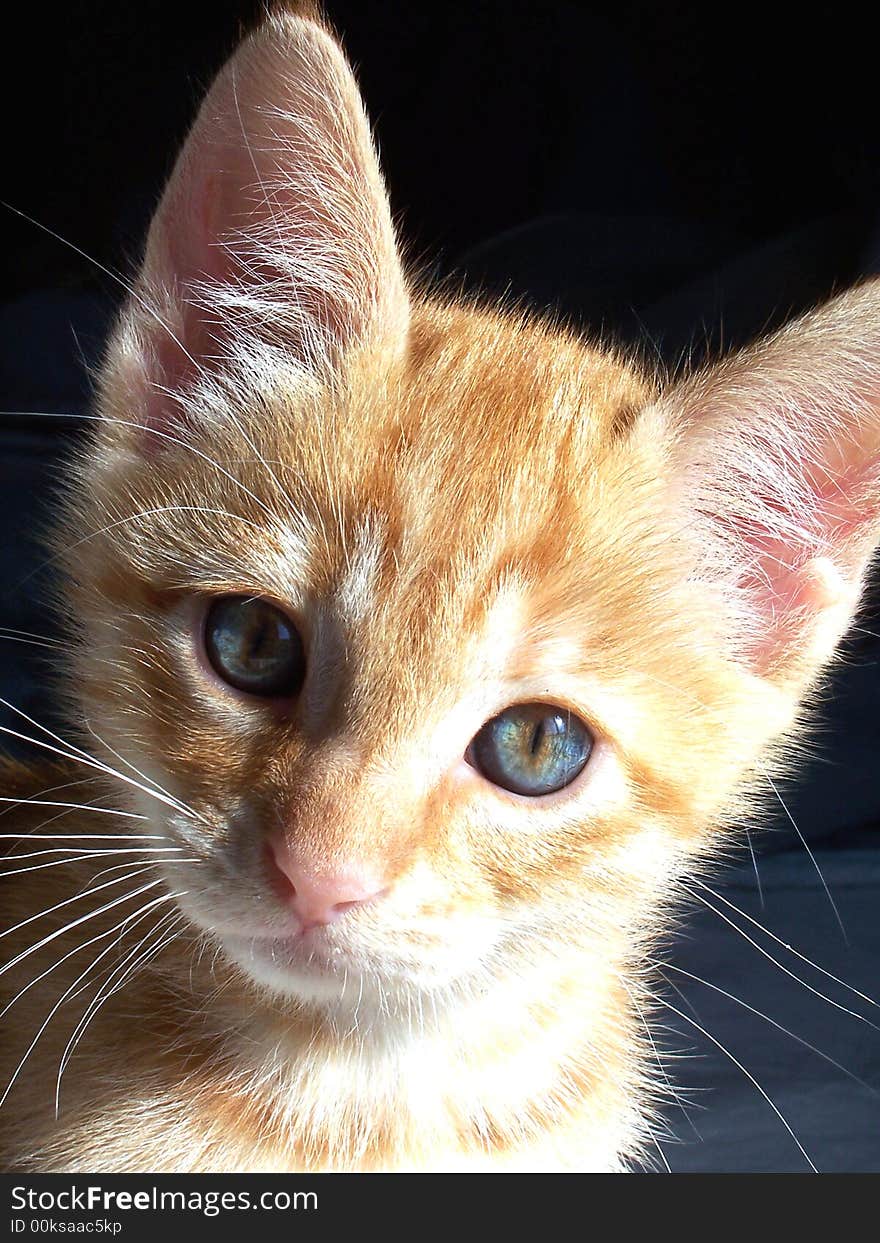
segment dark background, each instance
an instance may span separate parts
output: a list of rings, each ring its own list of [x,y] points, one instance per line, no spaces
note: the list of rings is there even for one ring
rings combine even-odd
[[[394,207],[416,262],[435,277],[560,307],[586,328],[677,365],[683,357],[728,349],[875,269],[880,258],[880,161],[876,101],[876,34],[856,6],[778,26],[728,5],[726,21],[698,6],[500,2],[338,3],[328,9],[356,66],[377,131]],[[92,258],[92,262],[10,209],[0,209],[3,285],[0,291],[0,503],[4,508],[2,625],[52,637],[56,630],[43,601],[51,575],[34,535],[50,509],[59,460],[79,435],[75,416],[87,409],[88,379],[120,291],[104,268],[131,273],[152,210],[202,91],[261,6],[201,0],[190,4],[69,4],[51,20],[39,5],[20,10],[5,52],[3,199]],[[657,1023],[657,1043],[694,1054],[671,1066],[696,1106],[668,1117],[678,1142],[662,1144],[665,1159],[677,1169],[804,1169],[807,1165],[776,1113],[745,1073],[712,1043],[719,1040],[761,1085],[821,1169],[880,1169],[880,1033],[794,983],[717,916],[704,909],[674,947],[673,967],[701,976],[709,985],[669,971],[671,1012]],[[880,989],[877,742],[878,614],[874,590],[825,701],[814,760],[801,780],[780,790],[826,879],[848,933],[845,941],[812,861],[781,808],[751,840],[758,858],[724,870],[716,888],[791,944],[867,994]],[[44,653],[8,634],[0,643],[0,695],[52,720]],[[873,1022],[880,1012],[811,969],[738,917],[742,927],[787,966]],[[858,1084],[797,1041],[813,1043],[864,1082]],[[795,1034],[788,1037],[741,1003],[757,1008]],[[39,411],[74,416],[57,421],[23,413]]]

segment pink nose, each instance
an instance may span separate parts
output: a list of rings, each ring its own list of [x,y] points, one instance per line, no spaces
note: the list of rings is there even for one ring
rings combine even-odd
[[[267,843],[267,859],[276,893],[291,908],[303,930],[332,923],[349,911],[383,896],[388,890],[364,869],[353,864],[320,871],[296,856],[285,839],[276,836]]]

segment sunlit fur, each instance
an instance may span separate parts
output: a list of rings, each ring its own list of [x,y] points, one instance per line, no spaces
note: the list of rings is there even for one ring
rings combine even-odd
[[[279,13],[244,45],[211,91],[152,227],[145,264],[108,352],[97,405],[105,425],[77,462],[58,533],[76,649],[69,680],[77,742],[121,776],[82,767],[8,769],[7,793],[21,799],[75,780],[74,800],[146,818],[127,820],[23,807],[0,819],[5,832],[49,833],[148,833],[180,855],[142,856],[144,872],[4,936],[2,962],[115,897],[119,904],[55,938],[0,977],[9,999],[54,965],[4,1016],[1,1092],[51,1008],[82,972],[86,991],[60,1005],[0,1110],[2,1165],[31,1170],[619,1170],[647,1152],[662,1084],[647,1032],[652,1015],[650,963],[680,901],[681,881],[734,841],[798,732],[800,707],[850,620],[877,534],[879,292],[869,285],[719,367],[672,386],[561,328],[514,313],[436,299],[406,284],[356,87],[333,40],[311,17]],[[206,601],[228,592],[265,595],[298,620],[309,656],[306,683],[296,702],[272,704],[224,688],[198,650]],[[595,750],[582,776],[560,793],[531,800],[492,787],[463,757],[482,723],[512,704],[538,700],[572,710],[594,732]],[[280,830],[318,870],[354,861],[382,877],[389,894],[273,956],[254,939],[288,936],[291,918],[266,877],[265,841]],[[110,969],[156,927],[157,954],[94,1014],[54,1096],[60,1056],[102,977],[85,969],[108,940],[73,950],[131,913],[134,926],[99,966]],[[11,926],[74,895],[114,857],[100,856],[10,879]],[[143,902],[169,897],[134,924]]]

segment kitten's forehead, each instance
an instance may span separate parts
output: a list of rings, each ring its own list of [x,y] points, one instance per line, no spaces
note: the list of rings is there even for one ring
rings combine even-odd
[[[593,351],[573,337],[532,324],[444,308],[415,322],[408,357],[389,374],[378,373],[370,355],[355,359],[346,384],[303,412],[280,391],[273,455],[286,462],[300,489],[320,512],[327,571],[332,569],[333,589],[351,612],[380,578],[384,558],[392,554],[399,586],[425,573],[467,580],[482,577],[485,591],[503,579],[506,564],[539,545],[545,560],[554,541],[562,550],[586,515],[592,482],[601,477],[635,411],[644,406],[651,395],[644,380],[612,355]]]
[[[510,560],[526,560],[535,549],[548,561],[554,541],[563,550],[588,512],[591,482],[600,479],[634,413],[647,403],[651,392],[641,377],[610,353],[593,351],[572,336],[531,323],[443,307],[414,320],[408,355],[389,375],[377,371],[370,355],[355,358],[346,384],[304,415],[289,407],[281,392],[276,455],[287,461],[321,514],[323,532],[340,539],[347,587],[342,589],[349,608],[355,607],[356,588],[377,580],[384,550],[393,552],[400,585],[419,573],[482,580],[490,592]],[[339,568],[335,566],[334,589],[340,589]]]

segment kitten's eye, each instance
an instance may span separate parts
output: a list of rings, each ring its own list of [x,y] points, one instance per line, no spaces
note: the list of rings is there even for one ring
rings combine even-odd
[[[215,671],[227,684],[250,694],[269,697],[286,697],[296,695],[301,689],[305,674],[305,656],[302,641],[296,627],[282,610],[262,599],[242,596],[220,598],[211,606],[206,617],[204,635],[206,652]]]
[[[585,767],[595,741],[586,725],[569,711],[543,703],[528,703],[512,706],[485,724],[471,742],[465,758],[492,783],[512,792],[534,797],[555,792],[569,785]]]

